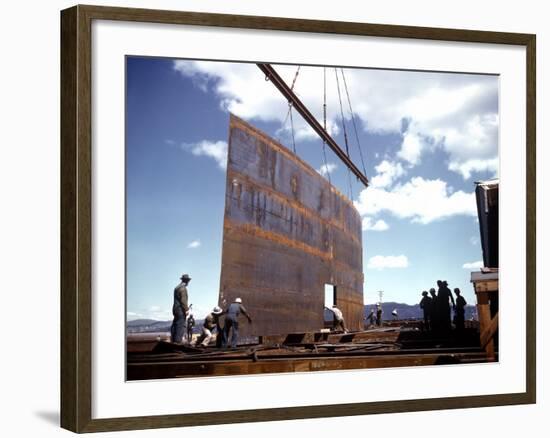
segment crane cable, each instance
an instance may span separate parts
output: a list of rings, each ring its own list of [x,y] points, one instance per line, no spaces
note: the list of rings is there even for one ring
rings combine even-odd
[[[283,127],[286,126],[288,120],[290,117],[291,131],[293,146],[293,151],[296,155],[296,147],[295,140],[294,127],[292,111],[292,104],[289,100],[288,103],[288,110],[285,118],[283,123]],[[301,66],[298,66],[298,67],[294,76],[290,89],[293,91]]]
[[[364,175],[366,175],[366,169],[363,156],[362,149],[360,143],[356,125],[354,112],[353,111],[351,101],[349,94],[346,80],[343,68],[340,68],[344,84],[345,91],[346,93],[349,106],[349,109],[351,117],[358,148],[361,160]]]
[[[293,147],[293,151],[295,155],[296,153],[296,146],[295,141],[294,126],[292,112],[292,107],[290,103],[289,105],[290,120],[291,126],[292,141]]]
[[[327,130],[327,116],[326,93],[326,67],[324,67],[323,74],[323,91],[324,89],[323,98],[323,126],[326,133]],[[326,154],[326,140],[323,139],[323,156],[326,175],[330,184],[332,184],[331,181],[330,172],[328,166]]]
[[[345,122],[342,102],[340,88],[337,68],[334,69],[335,73],[337,86],[340,108],[342,123],[344,134],[346,153],[349,159],[349,147],[348,143],[347,132]],[[350,199],[352,199],[353,195],[351,179],[351,173],[348,167],[348,175],[349,191]]]

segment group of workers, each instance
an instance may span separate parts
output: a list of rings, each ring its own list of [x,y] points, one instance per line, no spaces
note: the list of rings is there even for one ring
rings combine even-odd
[[[423,297],[420,302],[420,306],[423,310],[424,315],[424,328],[428,331],[448,331],[452,329],[451,320],[451,304],[454,311],[454,317],[453,321],[456,329],[460,330],[464,329],[465,323],[465,311],[466,301],[462,295],[459,288],[453,289],[456,296],[456,301],[448,285],[447,281],[437,280],[438,289],[437,294],[435,288],[430,288],[429,293],[426,291],[421,292]]]
[[[371,309],[369,313],[365,319],[368,321],[368,325],[369,327],[376,326],[380,327],[382,324],[382,316],[383,312],[382,307],[380,303],[376,304],[376,309],[372,308]]]
[[[457,331],[465,328],[465,311],[466,301],[460,292],[459,288],[454,288],[455,299],[446,281],[437,280],[438,291],[432,288],[428,292],[423,290],[420,306],[424,313],[424,330],[438,332],[451,330],[451,304],[454,311],[454,324]],[[205,347],[209,345],[216,331],[216,348],[226,348],[229,342],[230,348],[236,348],[239,334],[239,315],[244,315],[251,324],[252,320],[243,304],[241,298],[236,298],[225,310],[217,306],[205,317],[201,332],[194,345]],[[175,343],[183,343],[183,336],[186,331],[188,343],[192,344],[192,333],[195,322],[194,318],[190,311],[192,305],[188,306],[188,294],[187,287],[192,278],[187,274],[180,276],[181,282],[174,290],[173,319],[171,330],[171,341]],[[334,304],[331,308],[325,307],[334,314],[333,330],[348,333],[343,312]],[[382,326],[382,307],[379,302],[370,312],[366,318],[371,326]],[[398,317],[395,311],[394,317]]]
[[[214,331],[216,331],[216,347],[221,348],[226,348],[229,342],[231,348],[236,348],[239,334],[239,317],[242,313],[247,318],[249,323],[252,323],[252,319],[243,305],[241,298],[236,298],[225,310],[216,305],[211,312],[205,317],[202,328],[201,333],[194,344],[196,346],[207,347],[214,336]],[[174,319],[171,328],[171,342],[182,344],[184,333],[187,328],[187,340],[191,345],[192,339],[192,332],[195,322],[188,303],[188,294],[187,287],[192,278],[187,274],[183,274],[180,278],[181,282],[174,290],[174,301],[172,310]],[[223,315],[223,326],[221,318]]]

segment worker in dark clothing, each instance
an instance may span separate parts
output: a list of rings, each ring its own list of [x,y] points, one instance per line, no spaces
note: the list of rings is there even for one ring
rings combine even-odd
[[[229,335],[232,330],[231,342],[230,348],[236,348],[237,344],[239,325],[238,317],[242,312],[247,318],[249,323],[252,323],[252,319],[242,304],[241,298],[236,298],[233,303],[231,303],[225,313],[225,322],[223,332],[222,346],[224,349],[229,341]]]
[[[438,289],[436,305],[437,305],[439,322],[441,323],[441,329],[447,331],[451,329],[451,324],[450,307],[449,300],[450,298],[454,310],[455,304],[454,298],[450,290],[446,281],[442,281],[438,280]]]
[[[373,308],[372,307],[368,316],[367,315],[368,325],[369,327],[373,326],[375,323],[375,312]]]
[[[207,347],[213,337],[213,332],[219,325],[218,321],[220,316],[223,312],[220,307],[216,306],[206,317],[204,321],[201,334],[194,345],[198,346]],[[218,331],[218,337],[220,334]]]
[[[171,328],[171,342],[176,343],[182,343],[182,341],[185,329],[186,315],[189,309],[188,304],[188,296],[187,287],[191,279],[188,274],[185,274],[180,277],[181,282],[174,290],[173,296],[174,298],[173,306],[172,310],[174,319]]]
[[[216,348],[221,348],[224,343],[224,332],[222,324],[222,317],[225,313],[222,308],[222,311],[219,315],[215,315],[215,321],[217,334],[216,337]]]
[[[379,304],[377,305],[376,318],[376,324],[377,326],[381,326],[382,322],[382,314],[383,312],[381,304]]]
[[[342,311],[335,305],[333,305],[332,308],[324,307],[329,310],[333,313],[334,317],[333,324],[333,330],[336,331],[340,330],[344,332],[344,333],[348,333],[348,331],[345,325],[345,322]]]
[[[454,288],[454,292],[456,295],[455,315],[454,319],[456,330],[463,330],[465,326],[465,311],[466,301],[462,295],[459,288]]]
[[[420,307],[423,311],[424,321],[424,330],[429,332],[430,328],[430,323],[432,315],[431,316],[432,310],[432,298],[429,296],[427,291],[423,291],[422,294],[423,297],[419,303]]]
[[[429,292],[431,297],[431,306],[430,325],[430,329],[433,331],[438,331],[440,326],[439,319],[439,314],[437,306],[437,297],[436,293],[435,288],[430,288]]]
[[[190,312],[187,318],[187,337],[188,343],[191,343],[192,339],[192,337],[193,329],[195,325],[195,322],[194,315],[191,313]]]

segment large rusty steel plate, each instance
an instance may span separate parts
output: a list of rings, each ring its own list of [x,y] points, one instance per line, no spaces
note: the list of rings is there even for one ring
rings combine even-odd
[[[314,169],[285,147],[242,120],[231,114],[229,141],[219,305],[225,308],[238,296],[254,320],[250,326],[243,318],[242,334],[257,336],[313,331],[324,327],[324,284],[336,285],[336,304],[342,310],[349,329],[358,330],[363,329],[363,283],[361,218],[351,201],[339,192]]]

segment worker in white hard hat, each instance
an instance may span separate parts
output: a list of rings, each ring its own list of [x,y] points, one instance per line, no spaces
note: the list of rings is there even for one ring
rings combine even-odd
[[[218,320],[223,311],[220,307],[216,306],[205,318],[202,329],[202,332],[200,336],[197,340],[195,345],[198,346],[207,347],[213,337],[213,331],[218,325]],[[217,334],[220,336],[220,333]]]
[[[343,314],[341,310],[334,304],[331,308],[329,308],[325,306],[325,308],[329,310],[333,313],[334,317],[333,326],[333,330],[336,331],[340,330],[344,332],[344,333],[348,333],[348,331],[345,325],[345,322]]]
[[[242,298],[237,297],[229,306],[225,313],[225,322],[223,332],[222,346],[224,349],[229,341],[229,335],[231,330],[232,332],[230,347],[235,349],[237,345],[238,336],[239,324],[238,318],[241,313],[247,317],[249,323],[252,323],[252,320],[246,309],[242,304]]]

